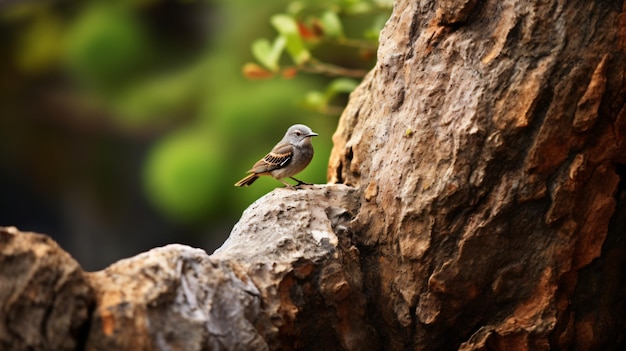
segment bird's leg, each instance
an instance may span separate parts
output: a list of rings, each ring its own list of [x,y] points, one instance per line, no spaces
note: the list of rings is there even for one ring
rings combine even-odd
[[[292,189],[296,189],[296,187],[294,185],[290,184],[282,179],[277,179],[281,182],[287,186],[285,187]]]
[[[312,185],[312,184],[304,182],[293,177],[288,177],[292,179],[293,179],[293,180],[298,182],[299,183],[295,186],[304,185]]]

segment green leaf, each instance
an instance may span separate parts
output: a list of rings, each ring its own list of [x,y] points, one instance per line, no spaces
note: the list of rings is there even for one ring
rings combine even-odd
[[[308,5],[301,1],[290,1],[288,5],[287,6],[287,13],[294,16],[299,14],[306,10]]]
[[[320,111],[326,108],[328,104],[328,100],[326,95],[318,91],[309,91],[306,95],[302,103],[304,107],[316,111]]]
[[[253,42],[252,47],[252,52],[254,56],[262,65],[271,70],[275,72],[279,70],[279,62],[280,56],[285,47],[286,43],[286,39],[280,36],[274,41],[273,45],[266,39],[259,39]]]
[[[296,64],[301,65],[308,61],[312,56],[304,44],[300,35],[297,23],[291,16],[283,14],[273,15],[271,19],[271,22],[274,27],[286,41],[286,48],[291,58]]]
[[[374,6],[371,4],[366,2],[360,1],[352,3],[348,4],[347,4],[343,7],[343,11],[347,14],[352,15],[366,14],[372,11],[372,10]]]
[[[341,22],[338,16],[335,12],[331,11],[325,11],[320,18],[325,36],[332,38],[343,38],[344,34]]]
[[[327,100],[331,100],[335,96],[340,93],[350,93],[358,86],[358,82],[356,80],[347,78],[338,78],[331,82],[326,90],[325,94]]]
[[[380,33],[387,21],[389,17],[387,14],[382,14],[377,16],[376,16],[373,22],[369,28],[365,30],[364,35],[364,37],[370,40],[378,41]]]

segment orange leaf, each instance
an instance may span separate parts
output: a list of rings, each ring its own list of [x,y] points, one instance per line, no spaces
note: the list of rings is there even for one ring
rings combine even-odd
[[[258,65],[254,63],[247,63],[242,67],[242,72],[245,77],[249,79],[265,79],[270,78],[274,76],[273,72],[269,71]]]
[[[289,68],[285,68],[282,72],[282,77],[286,79],[290,79],[294,78],[297,74],[298,72],[296,68],[292,67],[287,67]]]
[[[299,33],[301,37],[305,40],[317,40],[319,36],[315,31],[311,31],[305,24],[299,21],[297,23]]]

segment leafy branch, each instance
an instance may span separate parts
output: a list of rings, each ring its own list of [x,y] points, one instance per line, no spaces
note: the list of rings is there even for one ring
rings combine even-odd
[[[324,92],[310,92],[302,105],[324,113],[335,114],[343,108],[329,104],[340,93],[350,93],[369,70],[361,68],[365,63],[357,63],[357,68],[349,67],[333,62],[326,62],[315,55],[316,49],[324,45],[331,45],[358,51],[363,59],[373,58],[378,45],[378,35],[389,15],[392,4],[391,0],[337,0],[322,2],[293,1],[288,7],[287,13],[274,14],[270,19],[270,23],[277,32],[277,36],[271,41],[265,38],[256,39],[251,46],[252,53],[257,62],[246,63],[243,68],[243,75],[250,79],[264,79],[280,76],[287,79],[295,77],[299,72],[316,74],[334,77]],[[354,31],[355,27],[361,27],[365,24],[360,37],[348,37],[346,30]],[[356,23],[353,17],[358,17]]]

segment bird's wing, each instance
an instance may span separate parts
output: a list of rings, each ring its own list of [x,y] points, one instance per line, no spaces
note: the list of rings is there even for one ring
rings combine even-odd
[[[293,154],[293,145],[286,143],[277,145],[274,149],[263,158],[257,162],[249,172],[250,173],[263,173],[272,171],[277,169],[282,168],[289,164],[292,158]]]

